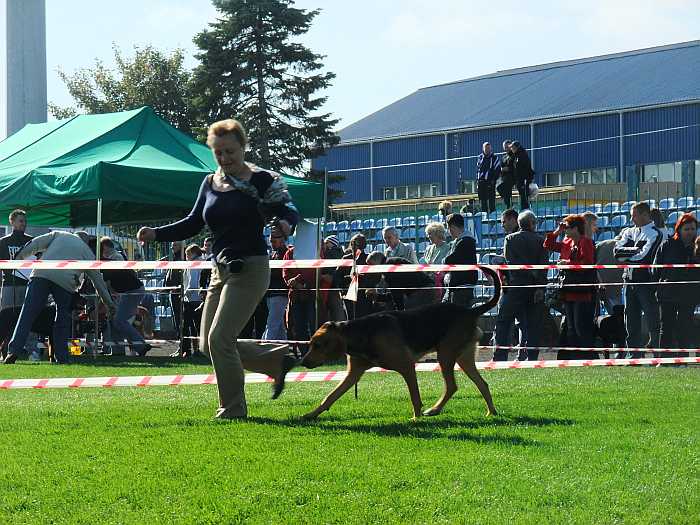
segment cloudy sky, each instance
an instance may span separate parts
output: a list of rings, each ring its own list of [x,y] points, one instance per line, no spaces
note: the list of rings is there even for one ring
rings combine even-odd
[[[341,128],[422,87],[512,68],[700,39],[700,29],[697,0],[632,0],[569,2],[529,1],[480,2],[469,0],[441,0],[434,2],[411,0],[355,0],[351,2],[335,0],[297,0],[297,8],[322,10],[303,42],[316,52],[326,55],[325,66],[338,75],[329,91],[326,109],[341,119]],[[68,72],[93,65],[96,58],[111,65],[113,42],[126,52],[135,46],[150,44],[165,51],[183,47],[189,58],[188,66],[194,65],[192,37],[217,17],[210,0],[122,0],[115,2],[88,0],[46,0],[48,88],[48,101],[64,105],[71,105],[71,99],[55,70],[60,67]]]

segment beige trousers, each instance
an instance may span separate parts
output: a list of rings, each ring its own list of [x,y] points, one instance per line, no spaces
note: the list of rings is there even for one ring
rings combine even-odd
[[[270,278],[269,261],[267,256],[246,257],[243,269],[240,273],[232,274],[225,269],[214,266],[203,311],[200,335],[200,347],[204,353],[210,354],[217,381],[220,407],[228,417],[246,417],[247,409],[244,390],[244,369],[276,377],[281,371],[283,357],[287,352],[287,347],[273,344],[266,344],[237,342],[237,338],[266,292]]]

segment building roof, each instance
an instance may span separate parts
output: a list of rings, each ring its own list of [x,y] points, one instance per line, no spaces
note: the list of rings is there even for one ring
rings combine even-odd
[[[507,70],[454,82],[423,88],[340,130],[341,142],[350,142],[467,128],[472,128],[586,114],[695,100],[700,100],[700,40],[633,51]]]

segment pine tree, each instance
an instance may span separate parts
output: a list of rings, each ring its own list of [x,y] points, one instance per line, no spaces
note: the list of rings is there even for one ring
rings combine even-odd
[[[200,51],[196,56],[201,64],[193,71],[192,100],[199,122],[209,123],[226,118],[238,118],[248,130],[250,147],[247,158],[262,167],[291,174],[301,174],[317,180],[324,174],[311,172],[308,160],[324,152],[326,148],[339,142],[331,130],[338,122],[328,113],[318,113],[327,98],[316,93],[328,87],[335,76],[332,72],[321,73],[323,56],[314,53],[295,40],[308,31],[319,10],[306,11],[294,8],[292,0],[212,0],[220,15],[217,21],[194,37],[194,41]],[[205,128],[198,130],[201,139]]]

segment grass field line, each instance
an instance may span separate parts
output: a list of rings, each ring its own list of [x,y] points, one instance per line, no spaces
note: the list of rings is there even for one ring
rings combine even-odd
[[[172,375],[116,376],[92,377],[7,379],[0,379],[0,390],[19,389],[77,388],[171,386],[216,384],[215,374],[179,374]],[[558,360],[487,362],[477,362],[477,368],[483,370],[559,368],[607,366],[627,366],[687,364],[700,364],[700,356],[680,358],[605,359],[587,360]],[[338,381],[346,378],[346,372],[337,370],[326,371],[306,371],[289,373],[286,379],[289,382],[319,382]],[[263,374],[251,373],[245,375],[245,382],[249,384],[271,382],[273,379]],[[436,372],[441,369],[438,363],[418,363],[415,370],[423,372]],[[373,373],[389,371],[375,366],[367,371]]]

